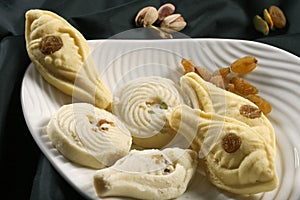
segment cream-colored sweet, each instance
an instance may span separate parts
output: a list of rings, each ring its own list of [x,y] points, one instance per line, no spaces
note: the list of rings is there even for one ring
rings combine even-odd
[[[273,147],[274,155],[276,150],[275,145],[275,135],[274,130],[272,125],[266,116],[262,112],[259,117],[252,118],[244,116],[240,112],[241,107],[246,105],[255,108],[259,109],[255,104],[247,99],[233,93],[220,88],[209,82],[203,80],[200,76],[193,72],[191,72],[181,77],[180,83],[183,90],[189,96],[193,106],[193,108],[198,108],[206,112],[211,113],[215,113],[222,116],[230,117],[247,124],[251,127],[258,130],[258,132],[266,141],[269,144]]]
[[[61,17],[54,13],[46,10],[33,9],[26,12],[25,36],[26,42],[26,46],[28,54],[35,67],[46,81],[64,93],[74,98],[74,100],[93,104],[100,108],[110,108],[112,100],[111,92],[107,89],[100,79],[98,72],[90,56],[90,50],[87,42],[80,32]]]
[[[169,148],[162,150],[152,149],[140,151],[133,150],[126,156],[119,160],[112,166],[98,171],[94,177],[94,184],[98,197],[118,196],[129,197],[140,199],[149,199],[154,200],[173,199],[178,197],[185,192],[192,178],[196,171],[197,161],[197,155],[194,151],[186,149],[186,150],[178,148]]]
[[[86,103],[75,103],[62,106],[49,121],[46,131],[55,148],[65,157],[71,161],[78,164],[89,167],[99,169],[110,166],[123,156],[127,155],[130,150],[132,141],[130,133],[123,123],[113,115],[107,111],[93,106],[93,105]]]
[[[199,152],[199,156],[204,162],[208,177],[211,183],[220,188],[233,193],[244,194],[251,194],[269,191],[275,189],[278,183],[275,161],[276,159],[273,148],[273,143],[268,143],[259,131],[265,131],[250,127],[245,123],[229,117],[218,115],[214,113],[207,113],[199,109],[193,109],[187,106],[183,105],[175,108],[169,115],[169,122],[172,128],[173,128],[190,140],[192,149]]]
[[[112,108],[112,112],[122,120],[127,126],[133,137],[133,143],[144,148],[160,148],[168,144],[174,137],[176,133],[169,125],[165,116],[168,111],[177,105],[187,103],[187,101],[181,90],[172,80],[156,76],[151,76],[147,77],[142,77],[130,81],[118,90],[114,95],[114,99]]]

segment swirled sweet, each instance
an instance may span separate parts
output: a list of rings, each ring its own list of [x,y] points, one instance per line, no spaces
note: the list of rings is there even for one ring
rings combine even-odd
[[[104,85],[100,79],[98,72],[93,63],[90,57],[90,49],[85,39],[82,34],[61,17],[49,11],[33,9],[26,12],[25,36],[26,42],[26,46],[28,54],[35,67],[46,81],[64,93],[72,97],[77,101],[91,103],[102,109],[110,108],[112,100],[112,94]]]
[[[127,126],[133,137],[133,143],[144,148],[160,148],[169,143],[176,134],[176,133],[169,125],[166,118],[166,113],[171,109],[177,105],[187,103],[187,101],[180,89],[172,80],[165,78],[154,76],[147,77],[143,77],[135,79],[129,82],[114,94],[114,99],[112,108],[112,112],[122,120]]]
[[[97,108],[90,104],[86,103],[75,103],[62,106],[51,119],[48,124],[46,131],[55,148],[66,158],[75,163],[85,166],[98,169],[110,166],[123,156],[127,155],[130,150],[132,141],[130,133],[123,123],[112,114],[105,110]]]
[[[214,113],[207,113],[199,109],[193,109],[184,105],[176,107],[169,116],[169,122],[172,127],[177,130],[192,142],[192,149],[199,152],[199,156],[204,162],[208,177],[211,183],[220,188],[233,193],[242,194],[251,194],[269,191],[275,189],[278,183],[275,161],[275,156],[272,143],[268,143],[258,130],[249,126],[245,123],[229,117],[218,115]],[[202,147],[208,145],[202,152]]]
[[[177,198],[185,192],[189,183],[196,171],[197,161],[197,153],[191,150],[187,149],[186,150],[178,148],[169,148],[162,150],[150,149],[141,151],[133,150],[126,156],[119,160],[112,166],[98,171],[94,177],[94,184],[96,192],[99,197],[118,196],[130,197],[140,199],[160,200]]]
[[[276,154],[276,144],[275,135],[273,127],[268,119],[261,111],[256,105],[247,99],[240,96],[217,87],[211,83],[203,80],[200,76],[193,72],[188,73],[181,77],[180,83],[183,91],[189,96],[193,106],[193,108],[201,109],[205,112],[211,113],[215,113],[219,115],[233,118],[237,120],[245,123],[252,128],[257,129],[259,134],[266,140],[266,142],[272,146],[274,154]]]

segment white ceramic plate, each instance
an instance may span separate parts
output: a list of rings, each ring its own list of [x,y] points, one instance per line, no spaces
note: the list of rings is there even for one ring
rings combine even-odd
[[[237,58],[247,55],[254,55],[258,61],[258,67],[251,73],[244,77],[259,88],[261,96],[269,100],[273,107],[273,111],[268,116],[275,129],[277,140],[277,169],[280,181],[278,188],[273,191],[245,197],[219,191],[207,181],[206,177],[198,173],[186,193],[179,198],[180,200],[193,199],[201,200],[208,199],[279,199],[300,199],[300,182],[299,155],[300,149],[300,125],[299,121],[300,109],[298,105],[300,101],[300,59],[286,51],[267,45],[255,42],[237,40],[211,39],[174,39],[172,40],[107,40],[89,41],[92,50],[92,55],[103,81],[112,92],[129,80],[142,76],[157,75],[171,79],[177,83],[182,73],[182,68],[180,62],[182,57],[193,60],[196,65],[201,65],[212,71],[218,68],[227,66]],[[69,162],[54,148],[43,130],[50,118],[63,104],[72,103],[72,99],[51,86],[41,77],[31,63],[25,74],[22,85],[21,97],[24,115],[28,126],[34,139],[42,151],[59,173],[77,190],[87,198],[98,199],[93,187],[93,177],[95,170],[82,167]],[[107,198],[111,199],[122,199],[120,198]]]

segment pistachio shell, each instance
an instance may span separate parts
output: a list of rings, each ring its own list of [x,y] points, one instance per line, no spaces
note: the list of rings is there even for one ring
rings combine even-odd
[[[256,15],[253,20],[254,26],[256,30],[264,34],[264,35],[268,35],[269,33],[269,27],[266,21],[262,19],[259,15]]]
[[[158,20],[161,21],[166,17],[174,13],[175,11],[175,7],[174,5],[170,3],[167,3],[163,5],[158,9]]]
[[[162,22],[160,26],[162,30],[169,32],[180,31],[185,28],[186,24],[186,23],[183,17],[179,14],[174,14],[167,16]]]
[[[140,10],[137,15],[135,19],[135,22],[137,26],[143,26],[145,27],[153,24],[158,18],[158,12],[156,8],[151,6],[149,6]]]

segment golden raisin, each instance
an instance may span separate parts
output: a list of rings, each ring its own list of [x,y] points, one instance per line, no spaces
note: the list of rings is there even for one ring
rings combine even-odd
[[[184,69],[184,74],[191,72],[195,72],[195,68],[193,62],[190,60],[188,60],[184,58],[182,58],[181,63]]]
[[[222,142],[222,148],[228,153],[233,153],[237,151],[240,147],[242,142],[240,137],[235,134],[231,133],[227,134],[227,135],[223,137]]]
[[[230,83],[234,85],[234,92],[239,94],[243,96],[251,94],[256,94],[258,93],[258,89],[249,82],[242,78],[238,77],[232,77],[229,82]]]
[[[251,56],[246,56],[239,59],[238,59],[232,63],[230,67],[231,67],[231,71],[235,73],[243,75],[248,73],[252,71],[256,68],[257,64],[257,59],[255,57]]]
[[[271,112],[272,108],[270,103],[266,100],[258,95],[252,94],[248,95],[247,94],[246,98],[258,106],[261,111],[265,114],[267,114]]]
[[[240,107],[240,111],[239,109],[241,115],[251,119],[257,118],[261,117],[262,112],[259,108],[249,105],[244,105]]]
[[[275,27],[281,29],[279,28],[284,28],[286,25],[286,18],[283,12],[279,7],[275,6],[270,6],[269,11],[269,13]]]
[[[42,38],[39,48],[41,52],[45,55],[49,55],[52,54],[60,49],[63,45],[63,43],[60,37],[51,35],[50,36],[46,36]]]

